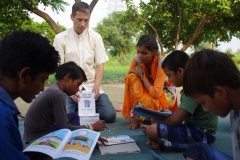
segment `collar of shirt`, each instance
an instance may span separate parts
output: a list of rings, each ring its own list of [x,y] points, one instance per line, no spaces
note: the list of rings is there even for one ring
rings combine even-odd
[[[1,86],[0,87],[0,96],[1,94],[0,98],[0,102],[1,101],[11,110],[17,115],[21,114],[20,113],[16,105],[13,100],[10,96],[8,92]]]
[[[74,36],[78,39],[81,40],[85,32],[87,32],[87,27],[81,34],[77,34],[74,29],[75,28],[71,28],[71,31]]]

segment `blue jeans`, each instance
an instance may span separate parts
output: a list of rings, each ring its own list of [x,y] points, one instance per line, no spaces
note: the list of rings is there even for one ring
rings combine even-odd
[[[100,117],[101,120],[105,120],[106,123],[112,123],[114,122],[116,117],[116,113],[115,109],[109,99],[107,95],[108,94],[102,93],[95,102],[96,102],[96,112],[99,113]],[[66,95],[66,109],[67,113],[76,112],[78,111],[78,103],[72,100],[72,98]]]
[[[188,157],[195,160],[233,160],[233,158],[218,150],[214,148],[208,144],[199,142],[195,142],[197,143],[192,144],[186,151],[183,155],[185,158]]]

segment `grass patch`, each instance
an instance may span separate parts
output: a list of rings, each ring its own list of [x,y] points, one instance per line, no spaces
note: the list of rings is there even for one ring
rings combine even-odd
[[[123,83],[124,81],[124,79],[129,68],[134,54],[127,54],[126,57],[125,61],[119,61],[120,59],[119,55],[118,57],[109,56],[109,61],[105,63],[104,64],[104,73],[102,81],[102,84],[117,83]],[[52,74],[48,77],[50,78],[45,82],[45,86],[49,86],[55,83],[56,82],[55,75],[56,74]]]
[[[104,74],[102,82],[103,84],[110,83],[123,83],[127,72],[128,72],[132,58],[133,55],[128,55],[125,60],[126,61],[119,61],[120,59],[120,57],[113,57],[109,56],[109,61],[104,64]]]

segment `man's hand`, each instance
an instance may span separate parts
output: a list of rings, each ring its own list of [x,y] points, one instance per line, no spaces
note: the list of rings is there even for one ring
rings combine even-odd
[[[105,128],[105,121],[104,120],[100,120],[98,121],[93,124],[94,128],[94,131],[103,131]]]
[[[100,86],[97,86],[95,84],[92,91],[95,92],[95,96],[94,97],[96,101],[100,95]]]
[[[78,102],[79,101],[81,97],[78,91],[75,95],[69,96],[76,102]]]

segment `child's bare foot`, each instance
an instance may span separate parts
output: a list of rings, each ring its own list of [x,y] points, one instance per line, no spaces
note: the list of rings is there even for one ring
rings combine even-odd
[[[142,131],[145,135],[147,135],[146,132],[146,128],[149,126],[145,125],[142,125],[140,126]]]
[[[150,148],[156,150],[160,149],[159,148],[159,146],[158,142],[152,141],[150,140],[146,142],[146,145]]]
[[[142,121],[140,120],[138,120],[134,119],[134,122],[130,123],[132,124],[127,125],[127,127],[125,128],[132,129],[133,130],[137,128],[141,125]]]

